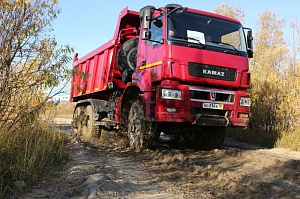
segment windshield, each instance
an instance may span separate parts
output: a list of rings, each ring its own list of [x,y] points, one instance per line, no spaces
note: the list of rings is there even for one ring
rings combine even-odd
[[[201,49],[205,45],[205,49],[209,50],[240,55],[247,56],[246,44],[242,25],[240,24],[212,17],[188,12],[178,13],[174,12],[168,16],[168,40],[175,45],[181,45],[192,46],[198,45]]]

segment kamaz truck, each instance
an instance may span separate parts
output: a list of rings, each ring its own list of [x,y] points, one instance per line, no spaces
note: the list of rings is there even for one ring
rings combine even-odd
[[[153,147],[157,146],[161,133],[174,135],[178,138],[183,138],[196,148],[218,148],[224,143],[226,127],[244,127],[248,125],[249,117],[250,97],[247,91],[250,86],[250,76],[248,59],[253,57],[252,42],[252,29],[244,28],[238,20],[212,13],[185,7],[177,4],[169,4],[164,7],[145,6],[139,12],[123,9],[120,13],[114,34],[111,40],[81,58],[75,53],[73,64],[74,74],[72,78],[70,101],[77,102],[74,112],[72,126],[77,133],[87,138],[98,137],[110,131],[120,131],[125,132],[131,149],[138,151],[145,147]]]

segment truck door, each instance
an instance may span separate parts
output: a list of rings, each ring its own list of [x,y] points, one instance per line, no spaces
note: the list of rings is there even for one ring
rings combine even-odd
[[[152,19],[150,27],[150,35],[151,35],[149,40],[144,40],[140,39],[140,43],[138,51],[137,63],[137,67],[141,70],[147,69],[151,68],[151,72],[157,72],[157,66],[161,66],[164,55],[163,44],[164,44],[163,29],[163,19],[161,15],[160,17]]]

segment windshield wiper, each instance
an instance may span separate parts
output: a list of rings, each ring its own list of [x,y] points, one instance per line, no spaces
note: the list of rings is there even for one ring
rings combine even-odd
[[[221,44],[229,46],[233,48],[233,50],[235,50],[239,56],[240,55],[242,54],[232,45],[228,43],[223,42],[209,41],[212,43]],[[225,52],[225,51],[224,50],[224,52]],[[227,52],[227,51],[226,50],[226,52]]]
[[[196,39],[192,37],[177,36],[170,36],[172,37],[181,39],[188,40],[190,39],[191,40],[199,42],[197,43],[200,44],[201,48],[206,49],[206,48],[205,44],[201,43],[200,40]],[[190,43],[189,46],[191,46]]]

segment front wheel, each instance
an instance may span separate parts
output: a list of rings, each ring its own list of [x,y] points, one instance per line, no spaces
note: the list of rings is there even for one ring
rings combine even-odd
[[[145,121],[142,103],[139,99],[138,101],[134,102],[131,107],[129,112],[128,125],[128,134],[129,144],[130,148],[136,151],[140,151],[142,149],[143,145],[149,148],[155,148],[157,145],[159,137],[159,134],[152,128],[152,124],[150,122],[146,121]]]

